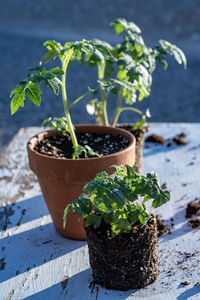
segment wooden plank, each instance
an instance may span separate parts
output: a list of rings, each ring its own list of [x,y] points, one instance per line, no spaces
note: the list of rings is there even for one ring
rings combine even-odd
[[[35,177],[28,168],[26,153],[26,139],[37,132],[39,128],[29,128],[19,132],[1,157],[0,164],[0,199],[1,203],[0,218],[0,299],[50,299],[100,300],[115,299],[119,300],[142,299],[158,300],[163,299],[168,300],[200,299],[200,286],[196,283],[200,282],[200,248],[199,244],[200,236],[200,230],[189,228],[185,214],[185,208],[187,203],[200,196],[200,140],[199,136],[200,124],[168,123],[155,123],[150,126],[149,133],[162,134],[167,140],[184,131],[187,135],[185,139],[189,142],[187,146],[172,146],[149,144],[148,148],[144,148],[144,173],[155,170],[161,179],[161,184],[165,182],[171,191],[172,199],[163,209],[158,209],[158,213],[162,212],[162,216],[172,230],[172,234],[163,236],[159,239],[159,244],[161,263],[161,271],[158,281],[143,289],[124,292],[116,291],[108,291],[98,286],[89,287],[92,280],[91,271],[89,266],[87,246],[85,242],[68,240],[58,235],[55,231]],[[185,281],[189,282],[187,286],[180,284]]]

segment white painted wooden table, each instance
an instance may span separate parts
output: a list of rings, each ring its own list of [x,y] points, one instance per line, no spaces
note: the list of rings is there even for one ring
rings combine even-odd
[[[0,277],[0,300],[28,299],[55,300],[59,299],[80,300],[119,300],[142,299],[155,300],[159,299],[170,300],[200,299],[200,286],[196,283],[200,282],[200,230],[190,228],[185,217],[185,211],[186,203],[200,196],[200,124],[159,123],[151,124],[149,133],[161,134],[166,138],[170,138],[184,131],[187,135],[186,140],[190,143],[186,146],[176,146],[168,147],[161,145],[151,144],[149,148],[144,149],[144,172],[155,170],[161,179],[161,184],[166,183],[171,192],[172,200],[163,207],[162,216],[171,227],[170,218],[174,217],[174,224],[171,235],[162,236],[159,240],[159,244],[161,263],[159,280],[143,289],[124,292],[116,291],[108,291],[98,286],[89,287],[92,280],[91,271],[88,260],[88,252],[86,242],[74,241],[63,238],[56,233],[41,193],[39,186],[35,177],[28,167],[26,153],[26,139],[37,132],[39,128],[30,128],[20,131],[1,156],[0,163]],[[180,285],[185,281],[189,282],[188,286]]]

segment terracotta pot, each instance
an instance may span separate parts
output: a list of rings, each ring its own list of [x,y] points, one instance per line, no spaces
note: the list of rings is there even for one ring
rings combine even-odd
[[[158,254],[157,226],[155,216],[142,227],[141,224],[135,224],[132,230],[126,233],[121,233],[115,236],[108,234],[111,230],[108,224],[102,223],[100,227],[96,229],[92,226],[86,228],[90,265],[91,265],[94,282],[107,289],[126,290],[144,287],[156,280],[159,274],[159,266],[160,264]]]
[[[83,132],[105,134],[110,134],[114,136],[120,135],[130,141],[129,147],[119,152],[106,156],[94,158],[74,160],[72,159],[62,159],[46,156],[34,151],[34,147],[38,140],[42,140],[46,136],[50,136],[54,135],[53,130],[42,132],[30,139],[27,145],[30,168],[37,175],[40,186],[48,208],[54,223],[56,229],[61,235],[72,239],[85,240],[86,238],[85,232],[83,226],[83,221],[78,221],[78,217],[71,212],[68,217],[65,229],[63,227],[63,223],[62,218],[65,207],[80,195],[85,184],[94,178],[97,173],[104,171],[110,174],[115,170],[109,166],[114,165],[127,164],[133,167],[135,160],[135,139],[133,135],[124,130],[110,127],[94,125],[76,125],[76,132]]]
[[[134,135],[136,139],[135,159],[135,163],[133,167],[135,171],[136,172],[141,175],[143,172],[143,162],[142,164],[143,158],[143,154],[144,136],[147,131],[148,131],[148,127],[147,126],[143,127],[138,130],[134,130],[132,129],[134,124],[122,124],[117,127],[126,130]]]

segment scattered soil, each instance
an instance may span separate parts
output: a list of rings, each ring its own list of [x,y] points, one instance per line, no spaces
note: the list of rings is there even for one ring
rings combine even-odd
[[[188,281],[183,281],[185,282],[181,282],[180,284],[186,286],[190,284]]]
[[[161,220],[159,215],[154,216],[156,217],[157,226],[158,236],[159,238],[161,235],[170,234],[171,234],[171,231],[164,222],[165,221]]]
[[[62,289],[65,289],[68,283],[69,277],[70,276],[64,276],[61,281],[61,285]]]
[[[189,143],[183,139],[186,138],[186,134],[183,132],[179,134],[173,137],[172,141],[168,143],[167,147],[168,145],[168,147],[172,145],[173,143],[177,145],[186,145]]]
[[[164,183],[161,185],[161,189],[167,189],[167,185],[168,184]]]
[[[155,134],[153,134],[149,135],[146,139],[145,142],[149,142],[153,143],[164,144],[165,142],[165,140],[163,136]]]
[[[195,198],[195,200],[194,200],[195,202],[191,202],[187,205],[186,209],[186,213],[185,217],[188,218],[192,217],[193,216],[200,216],[200,198]]]
[[[126,290],[144,287],[157,279],[159,272],[158,244],[157,235],[157,227],[155,218],[153,218],[142,228],[139,223],[134,226],[131,231],[114,236],[111,235],[111,230],[109,225],[103,222],[99,228],[95,229],[91,226],[86,228],[88,246],[89,250],[90,266],[91,264],[94,282],[102,286],[107,289]]]
[[[193,228],[199,228],[200,230],[200,218],[194,218],[196,217],[192,218],[188,221],[189,223],[192,227]]]
[[[76,136],[77,136],[78,144],[82,146],[89,145],[93,150],[93,151],[101,155],[105,156],[113,153],[118,152],[124,149],[129,145],[129,141],[124,138],[120,136],[113,136],[109,134],[99,135],[91,133],[77,133]],[[66,135],[56,135],[51,137],[45,138],[41,141],[37,143],[34,149],[38,152],[45,155],[63,159],[68,158],[72,158],[73,149],[70,137],[67,133]],[[84,154],[80,154],[80,158],[85,158]],[[93,157],[92,155],[87,157]]]
[[[187,136],[186,135],[184,132],[181,133],[177,135],[172,138],[165,140],[164,137],[156,134],[152,134],[147,137],[145,141],[145,142],[149,142],[153,143],[162,144],[164,145],[166,141],[166,146],[169,147],[170,147],[174,144],[179,145],[186,145],[189,143],[183,139]]]
[[[175,137],[174,136],[173,141],[176,145],[187,145],[188,143],[188,142],[179,137]]]

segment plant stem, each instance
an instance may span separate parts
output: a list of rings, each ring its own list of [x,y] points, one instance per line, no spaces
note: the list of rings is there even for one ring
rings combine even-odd
[[[142,111],[139,110],[135,108],[131,107],[122,107],[124,108],[120,108],[120,112],[127,111],[127,110],[136,112],[137,113],[141,115],[143,114]]]
[[[101,93],[102,105],[102,110],[104,122],[104,125],[109,126],[109,124],[107,112],[107,99],[104,88],[103,86],[100,86]],[[98,75],[100,81],[104,80],[105,63],[105,62],[103,63],[98,65]]]
[[[123,94],[123,87],[121,87],[118,98],[117,107],[113,118],[111,124],[112,127],[115,127],[118,120],[119,116],[121,112],[121,106]]]
[[[74,129],[71,119],[71,117],[69,111],[67,99],[66,84],[66,71],[68,63],[72,54],[72,52],[68,57],[65,62],[61,61],[62,63],[62,69],[64,73],[62,76],[62,86],[61,84],[62,94],[63,102],[65,114],[67,121],[68,126],[73,146],[74,149],[78,147],[78,144]]]

